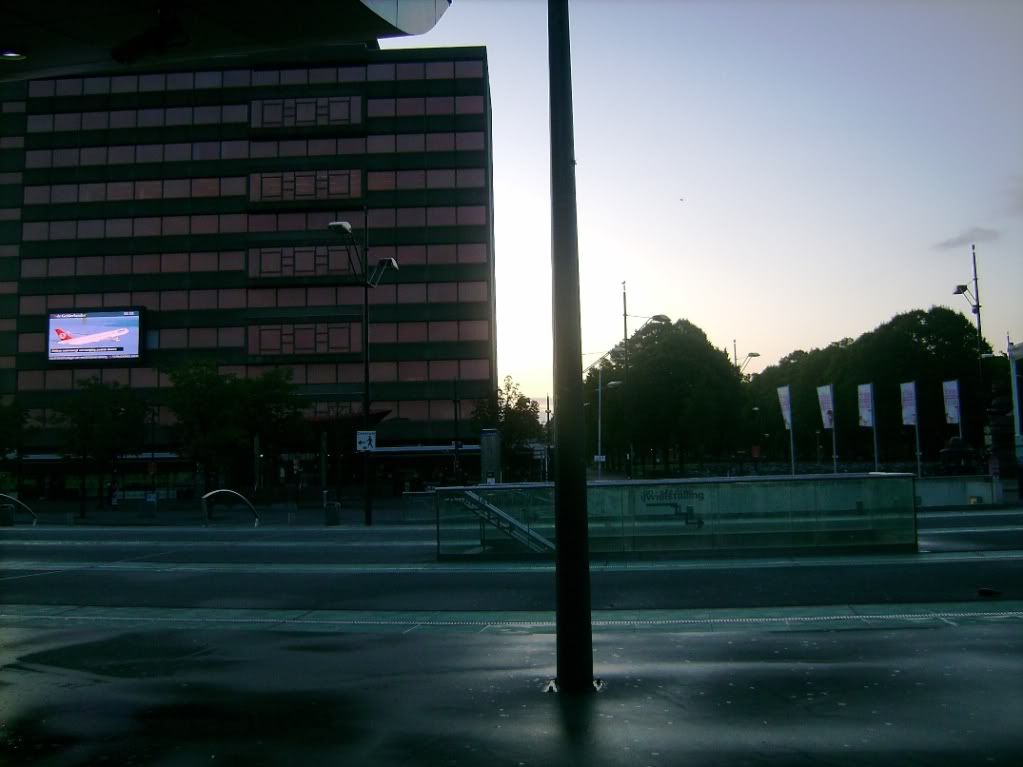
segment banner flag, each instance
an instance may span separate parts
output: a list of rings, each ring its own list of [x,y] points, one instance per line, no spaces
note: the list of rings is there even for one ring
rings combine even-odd
[[[952,380],[943,382],[943,390],[946,424],[960,424],[960,405],[958,380]]]
[[[904,425],[917,425],[917,410],[915,382],[900,383],[902,407],[902,421]]]
[[[824,429],[829,430],[834,428],[834,408],[833,385],[828,383],[828,385],[818,386],[817,391],[822,420]]]
[[[870,383],[859,385],[857,390],[859,407],[859,425],[862,427],[874,428],[874,420],[873,385]]]
[[[790,387],[786,385],[777,388],[778,397],[786,430],[792,431],[792,417],[791,406]]]

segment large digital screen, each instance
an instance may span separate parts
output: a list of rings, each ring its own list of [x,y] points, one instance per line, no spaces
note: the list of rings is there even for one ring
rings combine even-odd
[[[50,314],[48,320],[48,335],[47,339],[48,357],[50,361],[105,360],[138,359],[140,355],[141,311],[135,310],[66,312]]]

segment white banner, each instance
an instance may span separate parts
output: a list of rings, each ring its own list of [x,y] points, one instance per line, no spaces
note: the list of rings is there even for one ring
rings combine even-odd
[[[829,384],[828,385],[818,386],[817,391],[822,420],[824,429],[829,430],[834,428],[834,408],[833,385]]]
[[[857,391],[858,395],[859,413],[859,425],[862,427],[874,428],[874,422],[873,385],[870,383],[859,385]]]
[[[786,430],[792,431],[792,418],[791,405],[790,388],[787,384],[786,386],[778,387],[777,392],[783,418]]]
[[[943,382],[943,390],[946,424],[960,424],[960,404],[958,380],[952,380]]]
[[[900,383],[902,408],[902,421],[904,425],[917,425],[917,406],[916,399],[915,382]]]

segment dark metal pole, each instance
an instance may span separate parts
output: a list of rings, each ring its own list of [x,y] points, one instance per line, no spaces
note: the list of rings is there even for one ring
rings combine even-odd
[[[626,473],[627,479],[633,479],[633,462],[634,458],[630,412],[631,391],[629,385],[629,346],[627,320],[627,303],[626,282],[622,281],[622,290],[623,320],[624,380],[625,387],[624,394],[624,409],[627,447],[626,464]]]
[[[976,315],[977,333],[977,362],[978,366],[977,399],[977,405],[981,428],[981,434],[979,440],[979,454],[983,455],[986,446],[984,433],[987,417],[986,399],[987,395],[984,379],[982,343],[983,344],[981,313],[975,244],[971,244],[974,290],[972,311]]]
[[[363,423],[366,430],[370,429],[370,402],[369,331],[369,311],[368,306],[369,284],[368,261],[369,230],[368,207],[364,207],[363,211],[364,215],[363,228],[364,238],[362,260],[363,308],[362,319],[363,373],[363,390],[362,395]],[[371,526],[373,514],[372,503],[372,487],[371,454],[368,450],[363,456],[364,482],[364,522],[365,526]]]
[[[555,422],[555,470],[557,645],[557,674],[559,689],[569,694],[593,691],[593,666],[585,459],[577,220],[568,0],[548,0],[550,95],[551,155],[553,336],[555,400],[558,416]]]

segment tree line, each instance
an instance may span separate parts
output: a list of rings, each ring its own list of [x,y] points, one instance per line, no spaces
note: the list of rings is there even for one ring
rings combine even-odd
[[[834,388],[834,411],[839,461],[873,467],[873,434],[859,425],[857,386],[872,383],[881,464],[915,462],[915,436],[911,427],[903,426],[899,384],[915,380],[923,459],[933,462],[958,434],[958,426],[945,424],[942,381],[958,380],[965,443],[979,449],[985,442],[985,426],[1003,426],[1011,403],[1007,398],[1007,361],[992,356],[986,341],[979,356],[975,329],[962,314],[943,307],[905,312],[855,339],[845,338],[820,349],[794,351],[758,374],[744,376],[723,349],[715,348],[701,329],[689,321],[656,316],[587,371],[584,384],[587,400],[588,442],[596,454],[599,406],[606,465],[619,472],[687,474],[700,471],[706,464],[741,463],[749,471],[751,461],[788,462],[789,440],[778,399],[778,387],[790,386],[793,417],[793,441],[799,462],[831,462],[831,433],[823,428],[816,387],[831,384]],[[596,389],[602,380],[604,389],[600,398]]]

